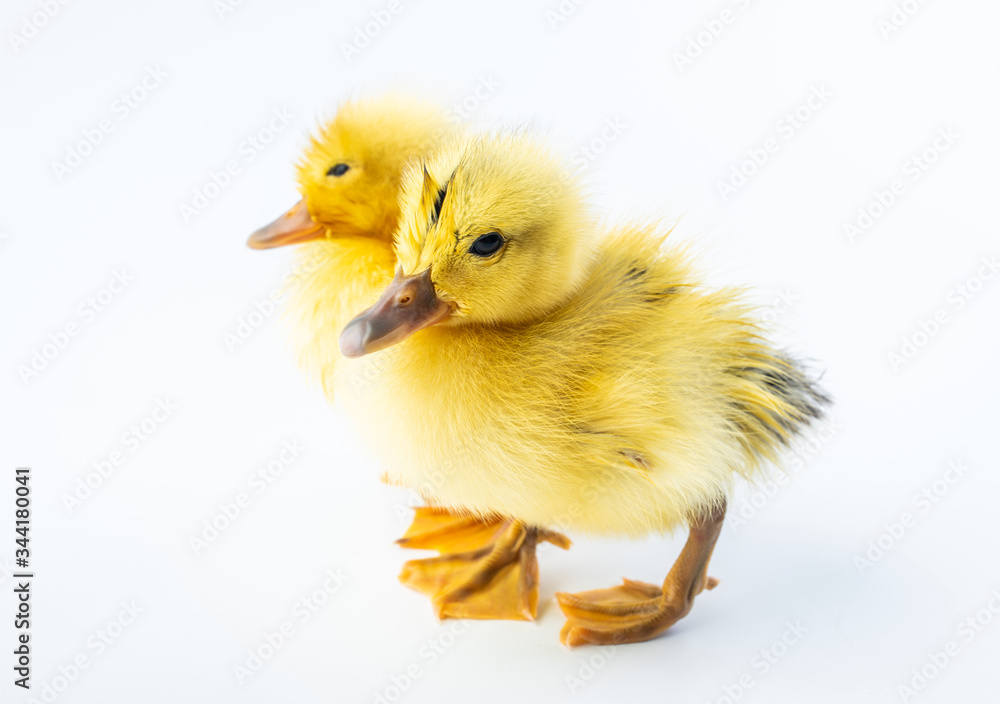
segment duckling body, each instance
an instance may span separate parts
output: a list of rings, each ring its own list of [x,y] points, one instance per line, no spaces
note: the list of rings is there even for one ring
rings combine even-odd
[[[366,358],[345,366],[346,373],[373,379],[356,408],[363,425],[394,441],[372,443],[382,453],[389,481],[428,492],[439,504],[514,517],[528,524],[596,534],[641,535],[672,530],[698,511],[722,503],[735,475],[751,477],[798,425],[818,413],[810,385],[800,372],[763,343],[736,291],[702,291],[686,260],[676,252],[658,252],[664,233],[651,227],[627,227],[608,235],[577,292],[559,310],[522,326],[468,325],[431,327],[373,358],[381,373],[365,373]]]

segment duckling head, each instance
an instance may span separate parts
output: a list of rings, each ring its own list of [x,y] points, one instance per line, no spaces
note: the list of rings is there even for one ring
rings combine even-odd
[[[263,249],[313,240],[346,236],[372,237],[390,244],[399,218],[398,194],[403,170],[407,162],[426,153],[454,129],[444,112],[436,106],[402,96],[391,94],[373,98],[355,100],[341,105],[333,119],[314,135],[298,166],[298,182],[302,199],[278,219],[253,233],[247,243],[253,249]]]
[[[521,132],[459,138],[428,159],[407,169],[400,198],[402,214],[394,245],[399,263],[395,278],[376,304],[350,322],[339,339],[344,356],[355,357],[385,348],[430,325],[514,325],[535,320],[559,308],[578,287],[588,267],[593,247],[587,226],[587,214],[579,188],[562,161],[530,135]]]

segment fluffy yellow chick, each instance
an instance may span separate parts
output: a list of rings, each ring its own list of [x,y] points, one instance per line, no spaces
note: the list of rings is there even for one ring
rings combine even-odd
[[[339,330],[360,308],[371,303],[392,275],[396,264],[391,241],[399,219],[398,197],[403,169],[407,162],[424,156],[457,131],[457,125],[438,106],[401,95],[390,94],[342,103],[334,118],[315,135],[298,166],[298,181],[302,199],[285,214],[252,234],[247,245],[256,250],[304,243],[288,310],[297,331],[298,357],[305,372],[319,380],[330,397],[334,397],[333,369],[341,355],[330,330]]]
[[[808,422],[819,417],[826,398],[804,372],[767,342],[735,290],[704,289],[681,251],[663,248],[668,231],[652,225],[627,225],[602,234],[563,163],[528,134],[464,136],[406,173],[396,247],[399,263],[395,277],[376,303],[345,326],[339,344],[348,358],[379,353],[344,366],[346,374],[367,361],[380,371],[364,391],[351,399],[352,413],[380,453],[391,481],[421,489],[439,504],[505,520],[491,544],[456,560],[414,566],[439,605],[475,601],[480,611],[505,599],[522,599],[533,583],[535,567],[518,548],[552,526],[599,535],[640,536],[689,525],[690,538],[662,587],[626,580],[621,587],[558,597],[568,620],[561,637],[566,644],[640,642],[661,633],[688,612],[697,593],[716,584],[706,572],[735,476],[754,477]]]

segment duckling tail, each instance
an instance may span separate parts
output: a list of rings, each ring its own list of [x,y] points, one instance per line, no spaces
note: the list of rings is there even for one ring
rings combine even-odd
[[[769,353],[760,352],[752,357],[747,363],[729,370],[737,384],[732,400],[732,419],[739,431],[740,440],[749,454],[758,459],[774,460],[779,449],[785,447],[809,425],[823,417],[827,406],[832,402],[830,397],[805,370],[803,365],[783,353]]]

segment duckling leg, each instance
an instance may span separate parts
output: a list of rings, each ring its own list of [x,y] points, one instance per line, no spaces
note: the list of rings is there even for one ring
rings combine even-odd
[[[559,533],[526,526],[518,521],[500,518],[485,521],[456,515],[438,508],[420,508],[406,535],[397,542],[406,547],[437,549],[442,553],[439,557],[407,561],[400,575],[400,582],[430,597],[438,619],[453,618],[533,620],[537,612],[538,590],[538,573],[535,549],[539,541],[547,541],[564,548],[569,548],[569,540]]]
[[[556,596],[567,620],[560,634],[561,643],[572,647],[583,644],[621,644],[648,640],[664,632],[691,610],[695,596],[704,590],[716,587],[719,580],[707,576],[708,563],[720,533],[725,511],[723,506],[707,519],[691,524],[688,540],[661,588],[651,584],[625,579],[622,586],[573,594],[557,592]]]

